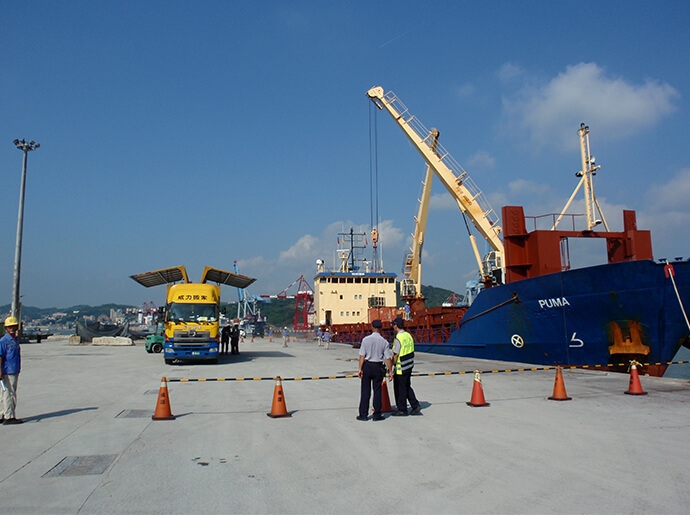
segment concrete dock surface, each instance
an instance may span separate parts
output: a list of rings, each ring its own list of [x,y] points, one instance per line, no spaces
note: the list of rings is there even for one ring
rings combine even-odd
[[[162,354],[147,354],[142,345],[123,347],[71,345],[65,340],[22,345],[22,372],[19,379],[17,416],[25,420],[22,425],[1,426],[0,513],[298,513],[302,514],[347,513],[687,513],[690,502],[690,381],[640,376],[644,396],[627,395],[629,374],[565,369],[563,379],[570,401],[551,401],[556,378],[553,370],[481,374],[482,391],[490,407],[469,407],[475,381],[472,373],[413,377],[412,384],[424,410],[420,415],[365,422],[356,420],[360,383],[358,378],[316,379],[312,377],[357,375],[357,348],[332,343],[328,351],[311,340],[292,341],[284,349],[281,338],[241,343],[239,356],[222,356],[219,365],[164,365]],[[415,373],[515,369],[518,365],[416,353]],[[168,378],[168,403],[175,420],[153,420],[163,375]],[[283,400],[291,418],[270,418],[277,376],[283,376]],[[394,405],[392,383],[387,385]]]

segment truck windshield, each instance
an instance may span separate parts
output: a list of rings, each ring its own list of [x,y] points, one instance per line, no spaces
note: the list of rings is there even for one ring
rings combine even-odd
[[[211,304],[198,304],[176,303],[171,303],[167,305],[166,316],[166,321],[173,322],[216,322],[218,319],[218,306]]]

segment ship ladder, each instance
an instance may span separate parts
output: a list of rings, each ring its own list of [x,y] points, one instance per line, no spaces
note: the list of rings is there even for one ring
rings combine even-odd
[[[674,278],[675,274],[672,264],[667,263],[664,268],[665,274],[667,278],[670,278],[680,306],[682,312],[687,326],[690,331],[690,323],[685,309],[683,304]]]

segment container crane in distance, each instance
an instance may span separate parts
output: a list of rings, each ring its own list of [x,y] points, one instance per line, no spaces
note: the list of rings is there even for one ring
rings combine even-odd
[[[482,260],[473,235],[470,239],[481,277],[486,285],[503,282],[504,247],[500,237],[501,229],[498,216],[491,207],[483,193],[467,173],[443,147],[437,140],[438,132],[429,130],[410,113],[407,108],[392,91],[385,93],[381,86],[371,88],[366,94],[378,109],[387,111],[425,160],[428,166],[439,178],[458,205],[462,213],[467,216],[493,250]]]
[[[312,329],[314,322],[314,291],[302,274],[299,278],[294,281],[287,287],[276,295],[270,295],[262,294],[261,297],[268,299],[295,299],[295,312],[293,320],[293,329],[296,331],[308,331]],[[287,292],[297,283],[297,295],[289,295]]]

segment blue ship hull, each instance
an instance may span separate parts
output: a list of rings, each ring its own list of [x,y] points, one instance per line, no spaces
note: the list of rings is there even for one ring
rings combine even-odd
[[[544,365],[603,365],[622,362],[633,357],[647,363],[666,363],[672,360],[681,345],[687,344],[690,331],[671,278],[667,276],[665,265],[651,260],[607,264],[540,276],[486,289],[481,292],[445,343],[416,342],[416,350],[458,356]],[[675,281],[683,306],[690,307],[690,261],[672,262]]]

